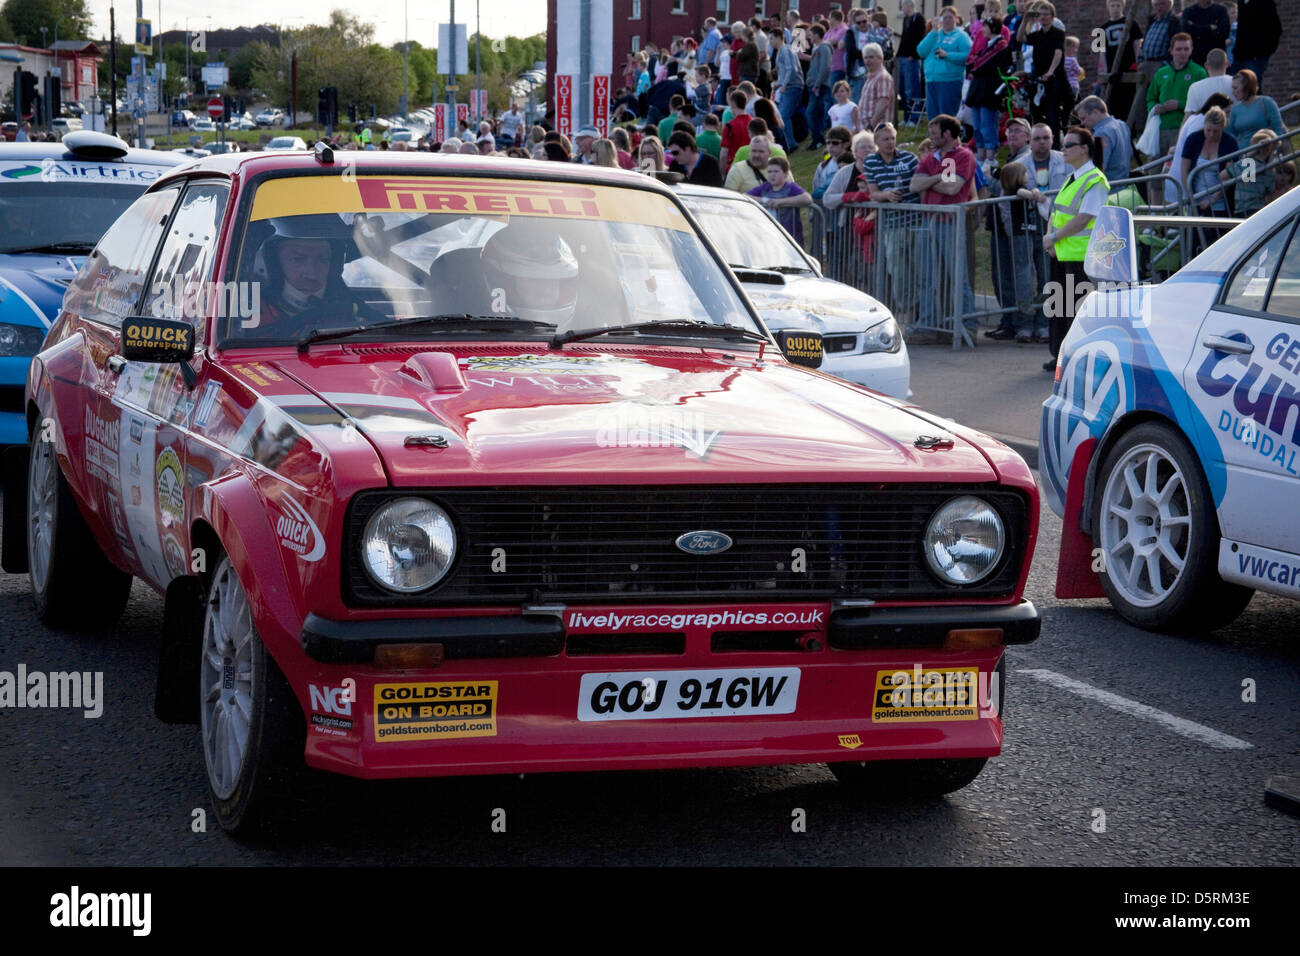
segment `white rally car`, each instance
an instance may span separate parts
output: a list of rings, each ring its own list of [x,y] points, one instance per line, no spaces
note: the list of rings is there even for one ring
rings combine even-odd
[[[1238,226],[1160,286],[1131,286],[1088,294],[1061,349],[1053,395],[1042,406],[1039,468],[1047,501],[1064,518],[1056,594],[1064,598],[1106,596],[1125,619],[1143,628],[1172,631],[1213,630],[1239,615],[1255,590],[1300,599],[1300,252],[1300,190],[1294,190]],[[1108,207],[1095,223],[1086,266],[1092,279],[1120,280],[1135,273],[1132,219],[1125,210]]]
[[[762,206],[746,195],[731,190],[680,184],[675,190],[729,264],[770,330],[814,330],[824,337],[821,371],[900,399],[910,398],[910,358],[901,332],[891,312],[881,302],[862,291],[822,276],[819,266]]]

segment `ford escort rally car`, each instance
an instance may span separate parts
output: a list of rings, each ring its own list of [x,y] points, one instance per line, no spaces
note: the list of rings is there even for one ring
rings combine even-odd
[[[1020,456],[993,439],[814,370],[820,341],[814,333],[772,337],[715,249],[669,188],[636,174],[530,161],[329,152],[310,154],[243,154],[206,158],[159,180],[113,225],[77,274],[27,382],[25,462],[11,454],[6,495],[26,503],[26,516],[6,512],[5,569],[27,571],[42,620],[84,626],[116,620],[135,576],[166,594],[156,705],[161,719],[199,722],[208,784],[223,827],[244,832],[273,820],[297,764],[362,778],[826,762],[840,779],[878,792],[940,794],[968,784],[1000,749],[1003,648],[1038,636],[1038,613],[1022,596],[1037,529],[1036,483]]]
[[[167,153],[131,149],[119,138],[95,131],[74,131],[64,137],[62,143],[17,143],[0,145],[0,445],[26,444],[27,434],[23,411],[23,395],[28,365],[57,314],[68,283],[107,227],[158,177],[181,160]]]
[[[1235,619],[1256,590],[1300,599],[1300,244],[1300,191],[1294,190],[1235,228],[1159,286],[1128,284],[1135,274],[1132,216],[1109,206],[1095,225],[1085,265],[1091,277],[1120,285],[1087,294],[1061,349],[1053,394],[1042,406],[1040,468],[1047,500],[1064,521],[1056,592],[1062,598],[1106,596],[1125,619],[1144,628],[1166,631],[1210,631]]]

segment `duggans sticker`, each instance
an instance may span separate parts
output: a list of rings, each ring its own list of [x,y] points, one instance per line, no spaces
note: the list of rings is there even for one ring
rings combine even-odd
[[[456,681],[428,683],[376,684],[375,689],[375,738],[378,742],[496,736],[498,681]]]

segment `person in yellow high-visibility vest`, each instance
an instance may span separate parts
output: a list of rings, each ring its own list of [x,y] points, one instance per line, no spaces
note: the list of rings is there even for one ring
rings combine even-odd
[[[1055,302],[1057,307],[1050,309],[1049,346],[1052,359],[1043,365],[1045,370],[1054,370],[1060,346],[1073,321],[1077,287],[1087,281],[1083,268],[1083,262],[1091,234],[1093,221],[1106,202],[1109,186],[1104,174],[1092,162],[1094,139],[1090,131],[1080,125],[1067,128],[1063,138],[1063,154],[1072,171],[1053,201],[1049,229],[1043,237],[1043,247],[1052,259],[1050,287],[1045,290],[1048,306]]]

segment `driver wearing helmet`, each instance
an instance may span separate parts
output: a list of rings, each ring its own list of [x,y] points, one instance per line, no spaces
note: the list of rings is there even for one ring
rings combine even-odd
[[[561,332],[574,317],[578,292],[579,265],[568,244],[543,222],[517,219],[507,227],[496,232],[483,247],[482,266],[489,289],[493,311],[552,325]]]
[[[351,228],[333,214],[285,217],[268,220],[273,233],[262,242],[257,255],[256,271],[265,276],[260,315],[255,323],[245,323],[245,329],[260,328],[266,333],[277,337],[300,334],[310,327],[346,328],[378,317],[359,301],[343,281],[342,274]]]

